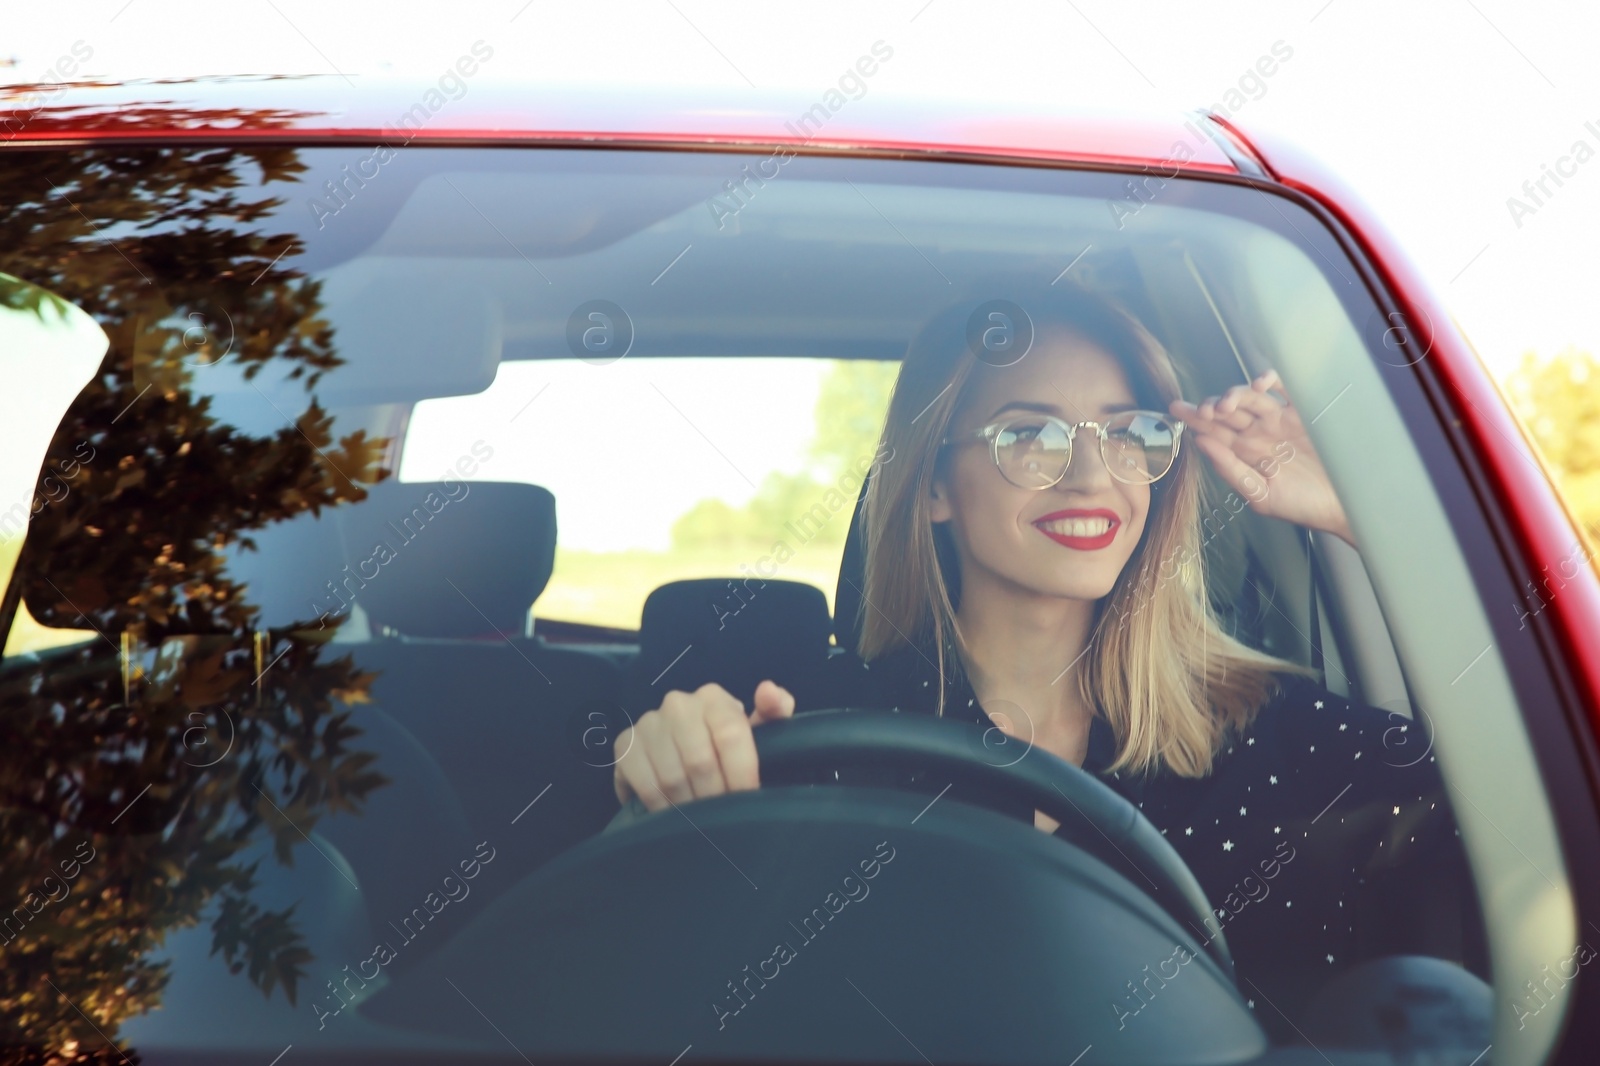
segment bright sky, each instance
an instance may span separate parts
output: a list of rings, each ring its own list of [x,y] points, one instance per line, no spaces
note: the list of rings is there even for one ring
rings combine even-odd
[[[215,73],[338,73],[417,77],[420,88],[480,37],[495,49],[495,68],[607,84],[700,83],[823,90],[878,38],[896,51],[870,83],[871,94],[995,101],[1077,101],[1186,109],[1216,103],[1279,40],[1293,52],[1236,115],[1241,124],[1285,131],[1333,166],[1395,232],[1497,373],[1529,348],[1548,355],[1569,344],[1600,353],[1600,267],[1600,68],[1592,54],[1600,33],[1600,6],[1589,0],[1534,4],[1497,0],[1423,0],[1402,5],[1371,0],[1228,0],[1134,3],[1105,0],[833,0],[784,5],[724,0],[642,0],[620,3],[555,3],[550,0],[487,0],[475,3],[328,3],[324,0],[101,0],[44,4],[5,0],[0,79],[31,81],[80,42],[93,52],[83,72],[114,77]],[[1569,172],[1534,205],[1521,190],[1548,166]],[[1516,223],[1506,201],[1514,195],[1535,208]]]
[[[409,426],[399,474],[402,481],[436,480],[480,439],[495,451],[478,476],[493,480],[526,481],[551,489],[557,500],[561,544],[590,551],[670,548],[670,528],[689,502],[715,496],[739,507],[751,498],[769,472],[802,469],[817,427],[813,409],[827,361],[789,358],[749,360],[739,374],[728,374],[727,359],[649,359],[596,366],[576,360],[502,362],[492,387],[479,394],[418,402]]]
[[[8,310],[0,313],[0,379],[8,384],[0,393],[0,425],[6,428],[7,451],[0,455],[0,543],[18,534],[35,503],[35,488],[40,488],[43,500],[58,501],[71,486],[59,480],[40,486],[40,475],[50,440],[71,400],[88,383],[107,350],[109,340],[90,315],[69,304],[64,315],[48,305],[41,314]],[[66,452],[92,462],[92,452],[78,451],[75,445]],[[76,468],[67,468],[69,482]],[[0,564],[0,577],[9,572]]]

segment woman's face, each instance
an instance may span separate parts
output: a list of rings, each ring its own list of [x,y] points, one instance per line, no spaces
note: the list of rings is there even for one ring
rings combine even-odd
[[[1011,484],[994,464],[989,446],[978,439],[948,447],[942,476],[935,479],[931,512],[934,522],[949,522],[961,558],[964,589],[982,574],[1026,594],[1094,601],[1107,595],[1141,539],[1150,505],[1151,487],[1124,483],[1110,476],[1093,429],[1084,426],[1075,436],[1070,464],[1062,480],[1050,489],[1030,490]],[[1098,345],[1073,333],[1040,336],[1027,356],[1013,367],[980,367],[952,420],[947,436],[960,439],[1009,416],[1032,413],[1051,414],[1069,423],[1104,420],[1117,411],[1141,407],[1118,361]]]

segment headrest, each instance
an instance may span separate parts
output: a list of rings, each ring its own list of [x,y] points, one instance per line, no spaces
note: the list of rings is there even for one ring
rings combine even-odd
[[[531,484],[492,482],[398,482],[391,480],[368,487],[368,500],[335,510],[342,528],[346,568],[339,573],[338,588],[359,602],[375,631],[384,626],[409,636],[455,638],[524,634],[528,610],[545,588],[553,568],[557,529],[554,498],[548,490]]]
[[[332,509],[324,508],[318,515],[307,511],[243,534],[256,545],[251,551],[236,543],[226,548],[224,576],[247,587],[242,599],[261,609],[256,624],[262,629],[315,625],[321,613],[330,609],[328,583],[340,578],[345,559],[339,528]]]
[[[753,577],[674,581],[654,589],[644,604],[640,634],[641,652],[633,672],[639,683],[634,698],[654,707],[668,690],[692,691],[709,682],[716,682],[749,706],[757,683],[770,677],[784,685],[786,676],[810,670],[828,658],[830,621],[824,592],[810,584]],[[802,677],[789,678],[789,687],[801,682]]]

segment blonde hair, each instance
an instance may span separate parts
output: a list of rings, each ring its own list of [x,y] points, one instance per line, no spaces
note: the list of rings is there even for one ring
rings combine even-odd
[[[1208,601],[1201,558],[1201,472],[1192,448],[1181,448],[1174,469],[1151,487],[1150,508],[1142,538],[1106,597],[1100,599],[1076,680],[1083,701],[1103,713],[1117,740],[1117,755],[1109,769],[1147,772],[1163,765],[1181,777],[1204,777],[1230,731],[1245,726],[1276,689],[1275,672],[1315,675],[1309,668],[1256,650],[1224,633]],[[959,562],[948,526],[931,521],[929,493],[943,461],[940,444],[978,369],[994,374],[968,350],[964,304],[948,309],[927,323],[910,345],[894,388],[877,453],[900,457],[875,468],[862,511],[865,564],[859,655],[868,662],[910,643],[934,647],[941,681],[937,713],[943,715],[944,679],[961,664],[950,662],[949,650],[966,647],[955,618],[960,592]],[[1063,331],[1089,339],[1117,359],[1142,406],[1163,411],[1182,394],[1179,379],[1167,351],[1137,319],[1106,297],[1064,286],[1050,294],[1048,306],[1030,307],[1036,337]]]

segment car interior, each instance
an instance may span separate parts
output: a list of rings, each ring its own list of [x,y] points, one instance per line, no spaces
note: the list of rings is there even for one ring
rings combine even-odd
[[[829,433],[830,407],[760,384],[767,363],[895,365],[919,323],[939,307],[1000,293],[1021,303],[1049,299],[1052,274],[1070,259],[1078,282],[1132,308],[1174,355],[1189,399],[1217,394],[1271,367],[1320,396],[1337,360],[1371,345],[1370,299],[1338,276],[1355,269],[1325,237],[1307,237],[1280,207],[1244,190],[1175,188],[1125,230],[1105,208],[1117,175],[895,161],[801,158],[738,214],[731,237],[703,202],[736,167],[719,155],[549,150],[534,165],[515,152],[409,149],[324,232],[307,224],[302,193],[287,193],[266,222],[300,234],[294,268],[315,279],[343,361],[312,384],[272,364],[190,366],[185,380],[220,424],[254,437],[281,431],[316,397],[339,437],[358,430],[381,442],[386,478],[359,484],[360,499],[302,511],[216,548],[256,613],[252,640],[264,674],[290,645],[352,663],[371,688],[342,707],[387,781],[360,808],[327,811],[284,865],[257,844],[261,905],[293,906],[313,958],[294,1005],[226,971],[205,924],[173,931],[160,953],[172,966],[163,1009],[128,1022],[128,1038],[174,1049],[253,1050],[290,1041],[354,1049],[412,1044],[462,1055],[505,1051],[480,1014],[545,1054],[653,1055],[684,1025],[671,995],[625,1024],[561,990],[638,992],[630,959],[579,959],[609,922],[683,959],[711,923],[749,942],[758,918],[720,894],[734,864],[801,914],[812,883],[759,848],[763,841],[849,866],[877,826],[902,846],[902,871],[974,896],[986,893],[980,837],[1019,856],[1004,875],[1040,894],[1071,890],[1077,925],[1043,917],[1035,944],[1006,923],[949,929],[951,910],[909,903],[900,944],[916,943],[916,922],[942,924],[913,969],[960,974],[991,950],[1022,974],[1047,966],[1060,937],[1081,938],[1072,976],[1083,1000],[1048,1023],[1007,1014],[1001,990],[972,1002],[992,1019],[938,1045],[948,1053],[1059,1062],[1063,1039],[1110,1023],[1099,990],[1107,968],[1134,975],[1178,929],[1169,900],[1153,902],[1098,859],[967,808],[901,827],[926,799],[893,793],[868,810],[819,788],[810,804],[781,788],[743,806],[653,815],[655,827],[614,827],[616,738],[669,691],[716,681],[746,701],[760,679],[781,677],[807,712],[838,707],[847,697],[834,680],[858,658],[861,489],[833,521],[848,525],[824,572],[753,576],[743,546],[718,570],[577,570],[579,555],[642,550],[562,539],[609,525],[630,491],[692,508],[699,490],[664,473],[671,465],[717,466],[717,444],[673,403],[690,395],[689,363],[713,364],[733,399],[750,434],[783,417]],[[1440,710],[1420,698],[1372,570],[1349,544],[1225,505],[1229,489],[1207,468],[1205,551],[1208,596],[1227,629],[1245,643],[1314,668],[1326,689],[1411,719]],[[1207,979],[1175,988],[1170,1022],[1137,1035],[1140,1061],[1255,1061],[1270,1045],[1222,962],[1198,951]],[[45,668],[79,654],[120,672],[131,703],[158,698],[161,671],[182,673],[185,650],[101,638],[68,609],[23,597],[0,675]],[[802,1058],[841,1046],[856,1061],[899,1061],[907,1047],[841,1022],[824,1039],[806,1013],[838,1005],[795,985],[794,1009],[765,1029],[741,1019],[709,1056],[733,1061],[777,1042]],[[604,295],[626,310],[629,351],[598,359],[571,346],[571,308]],[[610,413],[591,404],[626,373],[642,375],[661,396],[656,417],[709,447],[670,442],[620,401]],[[596,573],[610,573],[632,618],[571,608]],[[607,433],[642,465],[596,482],[588,433]],[[474,855],[483,868],[464,897],[426,915],[423,897]],[[305,149],[307,189],[346,161],[337,148]],[[376,978],[358,966],[382,940],[401,945]],[[18,568],[71,587],[25,547]],[[735,951],[702,967],[733,977],[746,960]],[[630,918],[650,892],[660,904],[647,929]],[[476,972],[473,1000],[443,983]],[[1485,980],[1492,939],[1466,967]],[[489,440],[495,460],[455,461]],[[1282,336],[1331,337],[1282,352]],[[944,857],[917,857],[921,831]],[[590,391],[561,395],[582,374]]]

